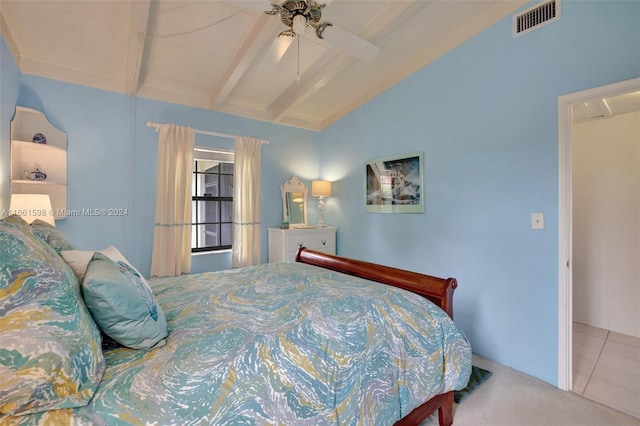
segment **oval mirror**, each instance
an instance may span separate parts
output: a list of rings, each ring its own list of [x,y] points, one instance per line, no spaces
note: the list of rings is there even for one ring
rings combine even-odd
[[[297,225],[306,226],[307,220],[307,197],[308,189],[296,176],[292,177],[281,186],[282,199],[283,203],[283,222],[288,222],[290,226],[294,227]]]

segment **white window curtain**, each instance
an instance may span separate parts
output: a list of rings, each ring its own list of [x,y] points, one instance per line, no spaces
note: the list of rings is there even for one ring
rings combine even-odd
[[[260,214],[261,172],[261,145],[268,142],[250,137],[235,137],[234,200],[233,252],[232,261],[232,268],[254,265],[260,263],[262,259],[261,248],[261,218]]]
[[[194,134],[192,128],[171,124],[161,124],[157,127],[159,131],[155,220],[151,276],[173,276],[189,273],[191,268],[191,206],[192,202],[191,187],[193,168]]]

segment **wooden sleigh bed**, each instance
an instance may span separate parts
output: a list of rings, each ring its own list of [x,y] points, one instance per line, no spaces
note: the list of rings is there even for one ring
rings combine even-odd
[[[331,255],[301,247],[298,251],[296,261],[325,268],[404,289],[418,294],[433,302],[448,314],[453,320],[453,294],[458,285],[456,279],[452,278],[445,279],[368,262]],[[396,423],[397,426],[403,426],[418,425],[438,409],[439,426],[450,426],[453,422],[453,407],[454,399],[453,390],[443,394],[437,395],[416,408]]]
[[[0,425],[71,424],[80,425],[165,424],[196,425],[256,424],[417,425],[437,410],[441,426],[453,424],[453,391],[466,387],[471,369],[471,347],[452,319],[452,297],[457,284],[455,278],[444,279],[300,248],[295,262],[270,263],[223,271],[153,279],[147,282],[113,246],[99,252],[75,250],[54,227],[41,223],[27,224],[18,217],[0,218]],[[98,292],[111,303],[101,308]],[[79,263],[85,265],[81,275],[76,270]]]

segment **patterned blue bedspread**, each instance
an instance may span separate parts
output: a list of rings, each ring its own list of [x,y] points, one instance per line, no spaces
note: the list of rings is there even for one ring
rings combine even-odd
[[[299,263],[270,263],[234,270],[151,280],[150,284],[167,317],[170,333],[166,345],[148,352],[125,348],[105,349],[107,370],[89,406],[16,417],[0,417],[2,424],[65,424],[250,425],[257,424],[308,425],[390,425],[436,394],[465,388],[471,369],[471,349],[463,334],[442,310],[421,297],[399,289]]]

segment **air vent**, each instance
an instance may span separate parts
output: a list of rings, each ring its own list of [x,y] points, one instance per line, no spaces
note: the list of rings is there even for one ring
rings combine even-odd
[[[560,0],[549,0],[525,10],[518,14],[513,16],[513,38],[518,37],[560,19]]]

